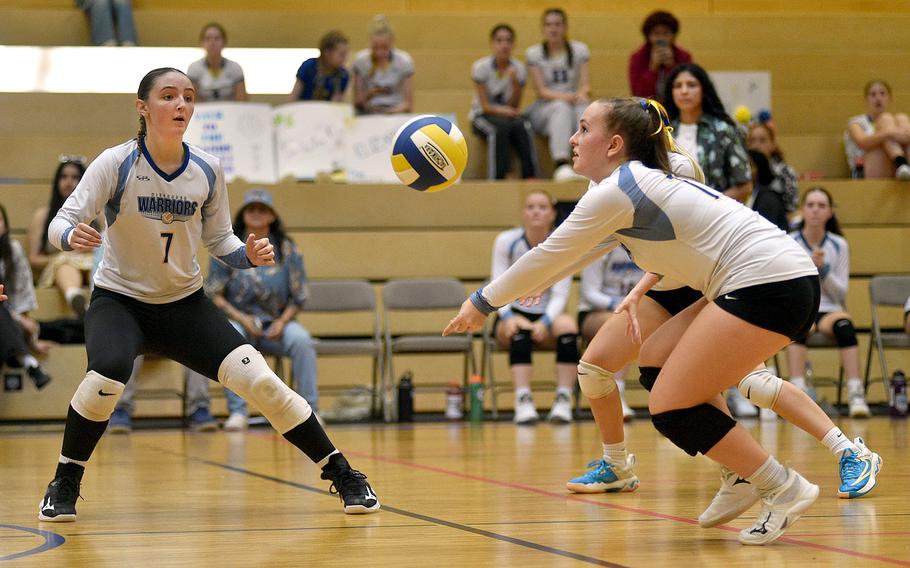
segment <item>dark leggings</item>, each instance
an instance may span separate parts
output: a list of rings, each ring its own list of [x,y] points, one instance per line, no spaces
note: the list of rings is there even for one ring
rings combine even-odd
[[[129,380],[136,356],[143,354],[157,354],[173,360],[213,380],[217,380],[218,369],[227,355],[241,345],[248,343],[234,328],[223,313],[207,298],[201,289],[187,297],[173,302],[161,304],[148,304],[118,293],[96,287],[85,320],[86,348],[88,355],[88,370],[93,370],[105,377],[125,383]]]
[[[520,159],[522,171],[522,178],[539,177],[538,169],[532,131],[526,120],[522,117],[512,118],[489,114],[482,114],[474,119],[472,124],[475,133],[486,138],[488,145],[488,179],[503,179],[509,171],[511,159],[510,148],[514,147]]]

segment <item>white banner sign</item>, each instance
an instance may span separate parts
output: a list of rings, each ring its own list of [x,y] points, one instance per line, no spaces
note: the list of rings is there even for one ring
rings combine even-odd
[[[349,183],[400,183],[391,165],[391,152],[394,142],[393,138],[398,129],[417,114],[396,114],[394,115],[375,115],[358,117],[349,121],[346,131],[345,152],[346,178]]]
[[[770,72],[764,71],[725,71],[721,72],[711,72],[710,76],[716,88],[718,94],[728,114],[732,117],[737,107],[744,106],[749,109],[753,117],[757,117],[758,113],[764,110],[771,111],[771,79]]]
[[[275,166],[275,152],[272,125],[272,107],[267,104],[232,102],[200,103],[196,105],[194,114],[185,134],[185,140],[218,157],[221,161],[226,181],[231,182],[239,177],[253,183],[273,184],[277,182]]]
[[[276,107],[273,112],[273,120],[277,158],[277,178],[291,176],[298,179],[315,179],[318,173],[328,173],[344,169],[345,153],[345,125],[352,116],[352,107],[345,103],[315,102],[297,102]]]

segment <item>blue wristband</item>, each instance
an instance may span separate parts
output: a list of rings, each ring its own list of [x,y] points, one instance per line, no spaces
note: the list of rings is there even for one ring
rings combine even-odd
[[[64,251],[70,251],[74,250],[69,243],[69,236],[75,228],[74,226],[71,226],[66,229],[61,237],[61,249]]]
[[[482,287],[470,295],[470,300],[476,309],[485,315],[489,315],[496,310],[482,295],[483,289]]]

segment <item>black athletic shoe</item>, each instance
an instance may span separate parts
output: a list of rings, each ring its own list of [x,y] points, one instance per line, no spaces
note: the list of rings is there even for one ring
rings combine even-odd
[[[329,462],[323,469],[321,478],[332,482],[329,492],[339,495],[343,504],[344,512],[348,514],[361,514],[374,512],[380,510],[380,504],[378,498],[370,485],[366,480],[366,476],[360,472],[351,468],[344,456],[340,454],[335,454],[329,458]]]
[[[79,496],[80,480],[72,477],[56,477],[48,486],[46,494],[40,504],[38,517],[39,521],[58,522],[72,522],[76,520],[76,501]]]
[[[51,377],[39,366],[28,367],[26,371],[29,376],[32,380],[37,390],[40,390],[52,381]]]

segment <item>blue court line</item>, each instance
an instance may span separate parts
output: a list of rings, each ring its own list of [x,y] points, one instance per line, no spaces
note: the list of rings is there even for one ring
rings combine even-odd
[[[612,568],[629,568],[627,566],[537,543],[433,517],[383,504],[381,510],[387,512],[466,532],[539,551],[572,559],[594,565]],[[315,487],[256,472],[227,464],[189,456],[157,447],[162,452],[181,456],[190,460],[199,462],[231,471],[315,493],[338,498],[327,491]]]
[[[64,537],[56,533],[32,528],[13,525],[0,524],[0,529],[6,528],[7,529],[22,531],[40,536],[44,538],[44,543],[32,549],[4,556],[0,556],[0,561],[8,561],[48,551],[61,545],[65,542]]]

